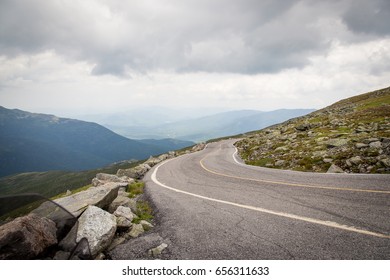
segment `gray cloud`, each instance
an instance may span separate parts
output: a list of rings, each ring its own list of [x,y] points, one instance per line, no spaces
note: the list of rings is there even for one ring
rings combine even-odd
[[[226,1],[163,1],[91,1],[73,2],[37,0],[33,1],[11,0],[2,0],[0,4],[0,55],[13,56],[23,53],[37,53],[50,49],[72,60],[84,60],[96,65],[91,72],[96,75],[109,74],[120,76],[126,74],[127,70],[143,73],[154,70],[166,70],[180,72],[224,72],[249,74],[278,72],[284,69],[302,67],[308,64],[310,56],[327,51],[332,41],[337,38],[321,33],[321,18],[339,18],[341,13],[346,25],[355,33],[363,32],[375,34],[389,34],[389,1],[361,1],[360,6],[354,4],[348,0],[339,2],[327,1],[259,1],[255,0],[239,1],[230,0]],[[364,11],[369,11],[368,16],[362,17]],[[345,9],[338,12],[335,6]]]
[[[348,27],[354,32],[379,35],[390,35],[390,1],[386,0],[372,0],[368,1],[364,0],[356,0],[351,3],[350,9],[347,10],[344,15],[343,18]]]

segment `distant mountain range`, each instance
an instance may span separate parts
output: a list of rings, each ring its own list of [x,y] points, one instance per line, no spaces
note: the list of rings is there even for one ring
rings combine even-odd
[[[110,122],[107,118],[105,126],[122,135],[135,139],[152,138],[156,139],[165,138],[171,138],[198,142],[220,137],[238,134],[259,129],[297,117],[307,114],[314,111],[314,109],[282,109],[278,110],[266,112],[252,110],[244,110],[224,112],[203,117],[182,120],[169,123],[161,123],[154,125],[150,123],[142,125],[125,125],[114,122]],[[126,123],[132,123],[130,120]]]
[[[97,168],[118,161],[134,159],[144,159],[150,156],[192,145],[192,142],[167,139],[160,141],[144,141],[132,140],[119,135],[104,127],[95,123],[57,117],[53,115],[31,113],[15,109],[11,110],[0,106],[0,176],[22,172],[56,170],[81,170]]]

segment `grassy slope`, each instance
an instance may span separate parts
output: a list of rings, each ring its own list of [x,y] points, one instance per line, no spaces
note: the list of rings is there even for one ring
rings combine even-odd
[[[361,173],[389,173],[388,167],[383,162],[389,160],[390,154],[390,146],[382,141],[382,149],[376,149],[371,147],[361,148],[356,147],[357,143],[369,144],[372,138],[382,139],[390,137],[390,88],[383,89],[342,100],[330,106],[302,117],[290,120],[281,124],[270,127],[266,129],[250,133],[248,137],[237,144],[242,158],[249,164],[267,167],[305,171],[325,172],[331,164],[336,164],[348,172]],[[340,147],[329,147],[329,141],[339,141],[339,140],[348,142]],[[358,164],[351,164],[348,159],[358,156],[363,160]],[[296,129],[305,124],[309,129],[303,131]]]
[[[131,163],[121,163],[108,166],[103,168],[85,171],[75,172],[58,171],[38,172],[23,173],[6,177],[0,178],[0,195],[24,193],[38,193],[46,197],[51,197],[66,191],[80,188],[91,183],[91,180],[95,177],[97,173],[104,173],[115,174],[119,168],[128,168],[136,166],[140,162],[135,162]]]

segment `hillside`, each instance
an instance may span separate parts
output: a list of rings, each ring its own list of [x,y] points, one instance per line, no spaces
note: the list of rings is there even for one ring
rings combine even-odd
[[[157,143],[149,144],[123,137],[98,124],[71,119],[61,118],[52,115],[38,114],[17,110],[11,110],[0,106],[0,176],[23,172],[57,170],[83,170],[97,168],[118,161],[134,159],[144,159],[152,155],[165,153],[168,145],[165,141],[161,147]],[[173,149],[182,148],[184,143],[178,143],[169,147]]]
[[[301,117],[258,131],[248,134],[246,138],[236,143],[240,156],[249,164],[266,167],[304,171],[319,172],[377,173],[390,173],[390,87],[356,96],[338,102],[330,106]]]
[[[209,139],[222,137],[260,129],[289,119],[295,117],[301,116],[313,111],[312,109],[283,109],[273,111],[265,112],[253,110],[247,110],[231,111],[195,118],[154,126],[112,126],[108,125],[109,128],[125,136],[132,136],[140,139],[145,138],[169,138],[182,139],[197,142],[205,141]]]

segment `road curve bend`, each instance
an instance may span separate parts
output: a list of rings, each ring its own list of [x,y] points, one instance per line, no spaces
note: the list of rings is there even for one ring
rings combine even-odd
[[[202,151],[178,157],[164,162],[154,167],[145,178],[147,192],[157,209],[158,230],[160,235],[170,243],[168,251],[169,259],[390,259],[390,175],[320,174],[278,170],[249,166],[242,163],[233,144],[237,140],[226,140],[210,144]]]

